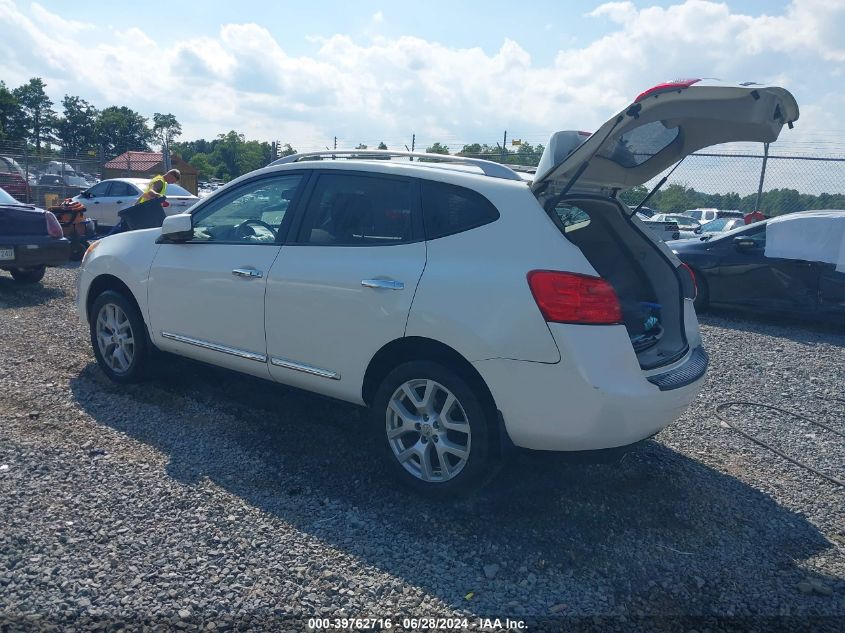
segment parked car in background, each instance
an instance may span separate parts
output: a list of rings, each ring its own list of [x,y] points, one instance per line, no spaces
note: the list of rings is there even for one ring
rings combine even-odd
[[[675,240],[680,239],[680,231],[677,222],[671,221],[655,220],[653,214],[651,217],[638,213],[637,216],[641,221],[663,241]]]
[[[0,156],[0,185],[7,193],[20,202],[27,202],[32,199],[31,190],[25,171],[14,158],[4,156]]]
[[[696,232],[700,229],[701,224],[693,218],[682,214],[669,214],[661,213],[651,217],[652,221],[664,221],[673,222],[677,224],[679,231],[679,239],[688,239],[696,236]]]
[[[696,231],[698,239],[709,239],[718,234],[746,226],[744,217],[722,217],[703,224]]]
[[[0,270],[9,271],[16,282],[23,283],[36,283],[42,279],[48,266],[57,266],[69,261],[70,243],[63,235],[62,228],[53,213],[19,202],[0,187]]]
[[[714,208],[702,208],[698,209],[695,209],[683,211],[681,214],[695,219],[701,224],[723,217],[743,217],[742,211],[736,210],[721,210]]]
[[[724,233],[718,233],[706,240],[684,240],[668,244],[683,262],[693,270],[697,284],[696,308],[700,311],[711,305],[739,307],[767,314],[776,313],[827,320],[845,324],[845,211],[820,211],[791,214],[741,227]]]
[[[87,209],[86,216],[97,221],[98,227],[107,229],[116,225],[119,220],[118,212],[135,204],[148,185],[149,180],[136,178],[116,178],[102,181],[73,197],[73,200],[82,203]],[[200,199],[177,184],[168,184],[166,191],[166,197],[169,205],[164,211],[169,215],[185,212]]]

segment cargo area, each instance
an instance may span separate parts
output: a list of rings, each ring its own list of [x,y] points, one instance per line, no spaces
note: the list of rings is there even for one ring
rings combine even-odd
[[[687,342],[684,332],[682,287],[675,268],[652,240],[623,212],[623,208],[614,201],[597,198],[568,198],[557,205],[555,209],[564,236],[579,248],[601,277],[612,285],[619,299],[624,322],[642,369],[652,369],[675,361],[687,351]]]

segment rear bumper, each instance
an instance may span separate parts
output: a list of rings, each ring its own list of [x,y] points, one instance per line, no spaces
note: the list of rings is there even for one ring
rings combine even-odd
[[[0,261],[0,268],[4,269],[33,267],[42,265],[49,266],[56,266],[64,264],[69,260],[70,250],[70,241],[65,238],[52,238],[48,236],[0,236],[0,249],[13,247],[15,257],[11,260],[4,259]]]
[[[679,417],[699,391],[706,371],[706,357],[699,347],[693,349],[672,366],[653,372],[643,372],[637,362],[624,327],[566,326],[551,325],[563,357],[559,363],[549,364],[503,359],[491,359],[473,363],[488,385],[503,417],[507,433],[516,446],[537,450],[578,451],[614,448],[629,445],[654,435]],[[683,376],[672,387],[663,390],[651,381],[669,376]]]

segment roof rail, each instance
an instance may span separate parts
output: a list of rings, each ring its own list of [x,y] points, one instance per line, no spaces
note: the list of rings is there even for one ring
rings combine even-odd
[[[364,159],[373,158],[408,157],[470,165],[478,167],[487,176],[504,179],[522,181],[519,175],[506,165],[486,160],[446,154],[385,150],[326,150],[293,154],[279,159],[269,164],[272,166],[297,162],[304,159],[320,157],[329,157],[360,158]]]

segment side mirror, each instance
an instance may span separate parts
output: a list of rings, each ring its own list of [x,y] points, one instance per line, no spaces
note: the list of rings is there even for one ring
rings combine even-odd
[[[169,242],[183,242],[189,240],[193,237],[192,218],[191,214],[187,213],[183,213],[164,217],[161,229],[161,240]]]
[[[87,191],[82,192],[81,197],[88,199],[95,197],[94,194],[89,191],[85,190]]]
[[[698,225],[693,231],[694,233],[698,234],[702,233],[703,229],[703,227],[702,225]]]
[[[736,249],[742,251],[751,250],[757,248],[757,241],[746,237],[739,236],[734,238],[733,242]]]

